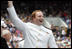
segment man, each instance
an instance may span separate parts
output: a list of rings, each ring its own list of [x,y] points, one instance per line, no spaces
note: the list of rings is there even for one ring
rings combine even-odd
[[[11,38],[11,34],[9,30],[3,30],[2,34],[1,32],[1,38],[2,36],[5,40],[6,38],[6,42],[9,42]]]
[[[9,48],[7,44],[5,39],[2,37],[1,38],[1,48]]]
[[[43,21],[44,17],[43,19],[43,13],[39,10],[34,11],[31,16],[32,18],[32,22],[33,20],[32,24],[31,22],[26,23],[21,21],[18,17],[14,8],[13,3],[12,1],[8,1],[8,4],[9,8],[7,8],[8,12],[13,23],[18,29],[19,30],[23,33],[25,41],[24,42],[24,48],[48,48],[49,45],[49,48],[57,48],[57,46],[55,42],[55,39],[51,30],[47,29],[46,28],[42,26]]]
[[[7,32],[4,32],[2,27],[7,27],[7,25],[3,22],[5,21],[1,21],[1,48],[9,48],[7,44],[7,42],[3,35]],[[6,34],[5,36],[7,36]]]
[[[3,39],[1,40],[1,46],[2,48],[8,48],[7,42],[9,42],[11,38],[11,34],[10,31],[7,30],[3,30],[3,32],[1,33],[1,39]],[[5,41],[4,43],[3,41]],[[5,39],[5,40],[4,40]]]

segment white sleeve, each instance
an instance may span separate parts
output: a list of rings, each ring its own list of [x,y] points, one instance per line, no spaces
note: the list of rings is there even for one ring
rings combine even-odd
[[[24,35],[26,33],[26,29],[27,29],[26,23],[25,23],[21,20],[19,18],[16,13],[15,8],[14,10],[14,6],[13,6],[9,8],[7,8],[7,9],[12,22],[17,28],[18,29],[22,32],[23,32]]]
[[[51,32],[48,44],[49,46],[49,48],[58,48],[56,44],[55,39],[53,35],[52,30]]]

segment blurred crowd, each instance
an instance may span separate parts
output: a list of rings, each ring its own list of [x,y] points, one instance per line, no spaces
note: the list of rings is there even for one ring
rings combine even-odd
[[[8,45],[9,46],[9,48],[19,48],[20,46],[19,44],[25,44],[23,43],[24,42],[24,38],[23,38],[24,36],[23,36],[23,33],[21,32],[13,24],[10,19],[9,14],[7,13],[7,10],[6,10],[7,6],[5,7],[4,6],[1,6],[2,8],[1,8],[1,21],[4,21],[7,26],[7,27],[4,27],[2,26],[5,29],[9,30],[11,32],[11,39],[10,39],[10,42],[7,42]],[[67,1],[66,4],[62,4],[63,6],[61,6],[61,4],[60,5],[58,5],[58,3],[57,2],[52,3],[52,2],[49,2],[48,7],[47,7],[47,2],[45,8],[41,9],[42,10],[45,17],[59,17],[63,19],[63,21],[65,21],[71,27],[71,8],[70,8],[70,4],[67,4]],[[71,48],[71,28],[70,29],[69,28],[64,28],[63,26],[61,31],[59,32],[59,28],[58,27],[53,27],[53,26],[51,28],[54,34],[57,45],[59,48]],[[25,4],[21,3],[21,5],[16,5],[19,4],[19,2],[18,3],[13,3],[16,4],[15,6],[16,6],[16,12],[17,12],[18,16],[23,22],[31,22],[31,18],[30,18],[30,15],[33,10],[30,11],[28,7],[25,7]],[[56,30],[53,31],[53,28],[56,28]],[[1,5],[2,3],[6,3],[5,1],[4,2],[1,2]],[[38,9],[38,7],[36,6],[35,9]],[[35,5],[37,4],[37,2],[35,2]],[[19,7],[19,6],[22,6],[22,7]],[[56,7],[59,6],[59,8]],[[69,1],[68,3],[70,3]],[[19,8],[17,8],[18,6]],[[48,7],[50,7],[48,8]],[[40,3],[41,4],[41,3]],[[39,5],[39,4],[38,4]],[[64,6],[64,7],[63,6]],[[69,30],[68,30],[69,29]]]

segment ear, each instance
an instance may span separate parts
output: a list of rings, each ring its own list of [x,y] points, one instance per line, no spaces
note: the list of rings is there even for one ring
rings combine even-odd
[[[32,21],[34,21],[35,17],[34,18],[33,16]]]
[[[5,34],[3,38],[7,39],[6,38],[7,34]]]

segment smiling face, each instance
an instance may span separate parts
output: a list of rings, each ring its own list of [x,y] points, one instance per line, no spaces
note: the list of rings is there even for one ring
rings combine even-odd
[[[37,25],[42,25],[43,23],[44,18],[43,17],[43,13],[40,11],[39,11],[35,13],[35,17],[33,17],[33,23]]]

